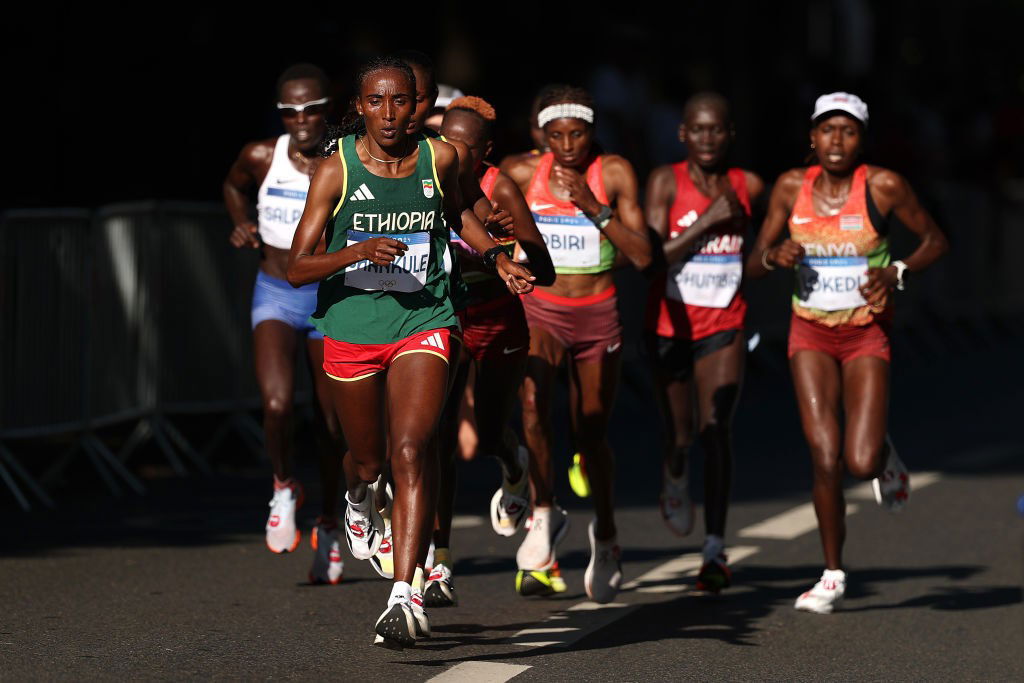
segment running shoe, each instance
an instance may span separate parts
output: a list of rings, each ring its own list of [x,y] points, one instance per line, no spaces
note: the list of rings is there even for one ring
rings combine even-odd
[[[358,508],[348,501],[345,514],[346,539],[349,550],[356,559],[366,560],[374,556],[382,542],[385,529],[383,518],[372,503],[372,491],[368,490],[363,502]],[[366,507],[360,511],[359,507]]]
[[[369,560],[372,567],[380,576],[386,579],[393,579],[394,575],[394,568],[392,546],[392,532],[391,521],[389,517],[384,517],[384,531],[379,548],[375,554]]]
[[[820,579],[810,590],[803,593],[795,602],[794,607],[798,610],[822,614],[832,613],[841,603],[845,592],[846,576],[845,572],[841,570],[825,570]]]
[[[614,538],[606,541],[597,541],[594,534],[596,520],[592,520],[588,526],[588,533],[591,549],[591,557],[585,573],[585,590],[590,599],[599,603],[607,603],[612,601],[617,594],[622,582],[621,551]]]
[[[590,496],[590,487],[583,456],[579,453],[575,453],[573,457],[573,462],[568,471],[568,476],[570,485],[574,493],[581,498],[586,498]]]
[[[521,570],[517,572],[515,585],[517,593],[523,596],[547,596],[567,591],[567,586],[561,574],[557,560],[549,570]]]
[[[518,530],[525,519],[529,503],[527,497],[529,493],[529,486],[528,465],[529,459],[528,450],[521,445],[517,451],[517,458],[522,473],[518,482],[510,482],[502,466],[503,478],[501,487],[496,491],[491,501],[490,508],[492,527],[496,534],[506,537],[513,536]]]
[[[392,596],[385,611],[379,617],[375,625],[376,638],[373,643],[390,649],[400,649],[414,646],[417,634],[417,620],[413,613],[410,597]]]
[[[692,530],[694,522],[695,508],[689,494],[688,476],[685,470],[682,476],[678,478],[673,478],[666,467],[663,476],[663,488],[660,497],[660,511],[665,523],[674,534],[681,537],[687,536]]]
[[[443,564],[439,564],[431,569],[424,591],[423,598],[425,605],[432,608],[456,606],[458,602],[453,583],[451,570]]]
[[[517,562],[519,570],[546,570],[552,567],[556,559],[555,549],[558,543],[563,539],[569,528],[569,521],[567,513],[556,505],[548,507],[535,507],[531,516],[526,522],[527,533],[517,552]]]
[[[697,578],[696,585],[696,590],[717,594],[731,585],[731,571],[728,567],[726,553],[719,553],[716,557],[706,558],[701,567]]]
[[[314,554],[313,564],[309,574],[309,583],[336,585],[341,582],[343,575],[344,563],[341,556],[339,532],[336,522],[328,525],[321,519],[314,528],[310,538]]]
[[[888,449],[888,456],[884,471],[879,477],[872,480],[872,485],[875,497],[877,503],[893,512],[900,512],[908,502],[910,495],[910,478],[908,470],[897,454],[892,442],[887,435],[886,442]]]
[[[280,487],[275,482],[275,489],[272,499],[269,504],[270,512],[266,526],[266,545],[273,553],[285,553],[294,551],[300,543],[301,534],[296,525],[296,511],[302,504],[304,500],[303,488],[295,481]]]
[[[417,638],[429,638],[432,636],[428,618],[424,608],[424,596],[417,592],[413,592],[410,599],[410,608],[414,617],[416,633]]]

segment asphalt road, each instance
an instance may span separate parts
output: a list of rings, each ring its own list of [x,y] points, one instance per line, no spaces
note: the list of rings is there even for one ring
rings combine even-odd
[[[763,349],[753,358],[737,426],[737,467],[729,539],[737,585],[717,598],[691,593],[700,534],[679,541],[664,528],[654,506],[658,488],[656,426],[645,410],[643,377],[624,385],[612,440],[618,456],[619,527],[627,586],[614,605],[595,610],[581,590],[587,558],[587,502],[574,499],[560,475],[561,498],[571,509],[573,526],[559,553],[570,591],[556,599],[522,599],[513,592],[515,539],[498,539],[483,516],[498,473],[493,462],[470,463],[461,470],[460,527],[454,537],[459,607],[429,611],[435,637],[401,653],[371,647],[373,622],[383,608],[389,586],[364,563],[347,558],[343,584],[332,587],[309,586],[305,579],[311,554],[306,541],[294,555],[276,556],[266,551],[261,538],[269,490],[259,467],[225,470],[213,477],[151,479],[149,496],[110,501],[94,481],[82,478],[83,494],[54,513],[5,512],[0,569],[0,676],[11,679],[240,678],[487,680],[842,679],[1024,680],[1024,521],[1015,506],[1024,489],[1024,445],[1019,430],[1023,368],[1016,343],[995,343],[980,353],[918,353],[905,344],[893,377],[892,434],[918,485],[904,514],[888,514],[851,481],[847,560],[850,579],[844,610],[828,617],[797,613],[791,602],[817,579],[822,567],[818,538],[808,509],[810,473],[779,349]],[[317,510],[310,504],[300,514],[307,530]]]

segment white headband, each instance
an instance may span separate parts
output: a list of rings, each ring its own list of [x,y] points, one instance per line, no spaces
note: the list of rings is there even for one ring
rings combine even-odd
[[[575,118],[583,120],[589,123],[594,123],[594,113],[593,109],[584,105],[572,103],[564,103],[549,106],[545,108],[538,113],[538,127],[542,128],[550,121],[561,118]]]

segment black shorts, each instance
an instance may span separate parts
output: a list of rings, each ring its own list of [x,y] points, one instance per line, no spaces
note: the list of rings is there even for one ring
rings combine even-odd
[[[721,331],[695,341],[661,336],[649,333],[647,337],[647,349],[652,363],[657,371],[665,380],[685,382],[691,379],[696,361],[716,351],[729,346],[742,331],[737,329]]]

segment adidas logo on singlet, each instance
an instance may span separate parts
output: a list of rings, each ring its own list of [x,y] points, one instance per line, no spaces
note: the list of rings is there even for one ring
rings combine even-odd
[[[365,183],[360,185],[349,199],[349,201],[370,200],[375,199],[375,197]]]
[[[443,344],[442,339],[439,333],[435,332],[422,341],[421,340],[421,345],[432,346],[444,350],[445,348]]]

